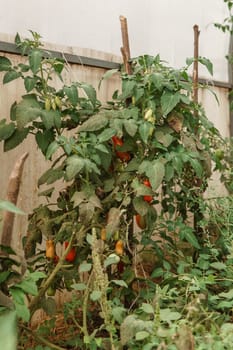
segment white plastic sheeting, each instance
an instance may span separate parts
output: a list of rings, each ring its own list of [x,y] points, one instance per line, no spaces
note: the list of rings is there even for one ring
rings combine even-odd
[[[0,0],[1,9],[0,16],[0,32],[14,35],[17,31],[24,36],[28,34],[28,29],[36,31],[43,35],[43,40],[51,43],[72,46],[84,47],[120,55],[121,37],[119,15],[127,16],[129,29],[131,52],[132,57],[145,53],[155,55],[159,53],[162,59],[168,61],[170,66],[179,67],[185,66],[185,58],[193,56],[193,25],[197,23],[201,32],[200,37],[200,47],[199,54],[210,59],[214,65],[214,75],[212,79],[206,70],[200,67],[200,77],[228,82],[228,70],[225,56],[228,52],[229,36],[221,32],[214,27],[213,22],[222,22],[227,15],[227,7],[222,0],[85,0],[68,0],[64,1],[54,0]]]

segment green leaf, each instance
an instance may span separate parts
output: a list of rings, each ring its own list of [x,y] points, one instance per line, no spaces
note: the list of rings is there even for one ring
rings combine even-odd
[[[135,124],[135,120],[131,119],[127,120],[123,120],[125,121],[123,122],[126,132],[132,137],[136,134],[137,130],[137,127],[138,129],[136,122]]]
[[[147,303],[142,303],[142,306],[140,308],[142,311],[148,314],[154,314],[155,310],[154,310],[153,306]]]
[[[82,291],[86,289],[86,285],[83,283],[75,283],[77,284],[73,284],[71,287],[75,290],[77,290]]]
[[[146,331],[140,331],[136,333],[135,337],[136,341],[140,341],[145,339],[149,337],[150,335],[150,333]]]
[[[102,295],[102,292],[100,291],[94,291],[90,294],[90,298],[92,301],[96,301],[100,299]]]
[[[133,96],[134,90],[134,89],[136,86],[136,82],[133,80],[126,80],[128,81],[123,81],[122,86],[122,93],[120,97],[122,99],[127,99],[129,97]]]
[[[150,79],[153,84],[157,90],[161,91],[163,86],[164,80],[164,76],[160,73],[154,73],[150,75]]]
[[[8,71],[11,70],[11,66],[12,66],[11,62],[7,57],[1,56],[0,57],[0,72],[4,71]]]
[[[144,198],[139,197],[135,197],[133,200],[133,205],[137,213],[138,213],[143,216],[146,215],[149,209],[149,204],[142,199]]]
[[[221,297],[229,299],[233,299],[233,289],[231,289],[227,292],[223,292],[219,294],[217,294]]]
[[[117,264],[120,260],[120,257],[114,253],[110,255],[109,255],[104,262],[104,266],[105,268],[113,264]]]
[[[112,137],[114,136],[116,132],[111,128],[107,128],[102,131],[104,132],[101,132],[98,136],[98,142],[100,142],[100,143],[108,141]]]
[[[4,272],[0,272],[0,284],[7,280],[11,273],[11,271],[2,271]]]
[[[3,84],[9,83],[10,82],[20,77],[22,75],[18,72],[13,70],[11,70],[6,73],[5,74],[3,78]]]
[[[111,283],[113,283],[119,286],[123,287],[128,288],[128,286],[124,280],[111,280]]]
[[[92,268],[92,264],[90,263],[83,263],[82,264],[81,263],[79,267],[79,271],[80,273],[84,272],[87,272],[91,270]]]
[[[87,132],[96,131],[104,128],[108,124],[108,120],[106,116],[102,114],[98,114],[93,116],[92,116],[81,125],[77,128],[78,133],[79,132],[83,132],[83,131]]]
[[[0,349],[9,350],[16,350],[17,348],[17,336],[18,332],[17,327],[17,318],[16,311],[7,310],[7,311],[1,313],[0,316]]]
[[[45,156],[48,147],[50,143],[52,143],[54,140],[54,134],[53,130],[46,130],[42,132],[38,131],[35,137],[37,144],[40,149]]]
[[[68,98],[72,104],[72,105],[76,106],[78,102],[78,94],[77,87],[74,85],[69,86],[71,87],[65,86],[63,89]]]
[[[191,158],[189,159],[192,166],[195,171],[196,175],[199,177],[201,177],[203,173],[203,168],[199,160],[197,159]]]
[[[55,139],[49,146],[46,152],[46,160],[50,159],[52,156],[57,150],[60,146]]]
[[[54,191],[55,187],[51,187],[51,188],[45,190],[38,193],[38,196],[43,196],[48,197],[52,198],[51,197]]]
[[[0,210],[3,210],[12,212],[16,214],[26,215],[26,213],[25,213],[14,205],[14,204],[8,201],[0,200]]]
[[[156,140],[162,144],[163,146],[168,147],[169,147],[172,142],[173,142],[174,138],[173,136],[167,133],[165,133],[161,131],[157,130],[159,131],[155,131],[155,136]]]
[[[23,321],[28,322],[30,318],[30,312],[28,308],[25,304],[21,304],[15,303],[15,307],[17,315],[20,319],[21,317]]]
[[[37,286],[34,281],[29,278],[24,280],[23,280],[19,283],[15,285],[16,287],[22,289],[25,293],[36,296],[38,292]]]
[[[208,72],[212,75],[213,75],[213,66],[212,62],[208,59],[204,57],[198,57],[198,61],[207,68]]]
[[[149,179],[153,190],[156,191],[161,184],[163,180],[165,173],[165,169],[164,165],[161,161],[157,160],[152,163],[150,168],[146,171],[146,175],[147,175]]]
[[[46,183],[47,185],[51,184],[57,180],[63,177],[64,173],[62,166],[55,169],[53,168],[48,169],[38,180],[38,186],[39,186]]]
[[[14,303],[22,304],[22,306],[25,302],[25,294],[21,289],[16,287],[17,286],[13,286],[9,288],[9,291],[13,299]]]
[[[214,262],[210,264],[210,266],[217,270],[226,270],[226,264],[225,264],[221,262]]]
[[[35,272],[30,273],[29,277],[27,278],[30,279],[35,282],[39,281],[38,280],[46,278],[48,276],[43,272],[39,271],[35,271]]]
[[[86,194],[82,191],[76,191],[72,196],[70,201],[73,202],[74,202],[74,207],[78,206],[83,202],[86,200]]]
[[[38,118],[42,114],[42,110],[39,103],[37,102],[36,98],[32,97],[28,97],[27,99],[26,97],[16,105],[16,120],[18,128],[21,129],[29,123],[34,120]]]
[[[167,322],[170,323],[171,321],[175,321],[181,318],[182,315],[178,312],[172,311],[171,309],[167,308],[165,309],[160,309],[160,318],[163,322]]]
[[[85,83],[81,83],[80,86],[83,89],[87,96],[94,108],[96,105],[97,100],[96,97],[96,92],[93,86]]]
[[[36,84],[37,80],[37,78],[27,77],[25,77],[24,80],[24,85],[27,92],[29,92],[33,90]]]
[[[17,102],[15,101],[12,105],[10,109],[10,118],[12,121],[16,121],[16,112]]]
[[[73,179],[84,167],[85,165],[85,160],[82,158],[76,155],[70,156],[72,157],[67,158],[66,176],[68,181]]]
[[[153,126],[150,122],[142,122],[139,127],[139,133],[144,143],[147,144],[148,140],[148,139],[151,135],[153,131],[154,127]]]
[[[13,123],[5,124],[5,120],[3,124],[2,122],[0,125],[0,141],[8,139],[14,132],[15,130],[15,124]]]
[[[110,78],[115,74],[119,72],[119,69],[113,69],[106,71],[102,77],[98,85],[98,89],[100,89],[100,88],[102,81]]]
[[[4,141],[4,152],[8,151],[14,148],[20,144],[27,136],[29,132],[29,128],[25,128],[20,130],[16,129],[12,135],[11,136],[11,137]]]
[[[191,230],[185,230],[185,232],[183,232],[184,238],[194,247],[198,249],[200,249],[200,246],[197,239],[194,234]]]
[[[126,312],[125,308],[121,306],[117,306],[112,308],[112,315],[114,319],[115,320],[120,324],[122,323],[125,316]]]
[[[166,90],[165,90],[162,95],[161,100],[162,113],[166,116],[173,110],[180,101],[180,95],[177,91],[176,93]]]
[[[43,123],[44,124],[46,129],[48,130],[54,127],[58,129],[60,129],[61,125],[61,115],[59,111],[57,109],[56,111],[52,110],[49,111],[43,110],[40,115]]]
[[[31,69],[34,74],[36,74],[40,67],[42,59],[42,51],[37,49],[33,49],[29,55],[29,64]]]

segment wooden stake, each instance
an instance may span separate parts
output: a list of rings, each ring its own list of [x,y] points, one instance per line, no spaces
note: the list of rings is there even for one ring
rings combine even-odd
[[[200,34],[198,25],[194,25],[193,27],[194,33],[194,54],[193,73],[193,101],[196,103],[198,103],[198,66],[199,48],[199,34]]]
[[[28,155],[27,151],[17,160],[11,173],[9,179],[7,191],[7,197],[6,199],[11,202],[16,206],[17,202],[22,174],[25,160],[27,159]],[[9,246],[10,246],[12,237],[13,227],[14,220],[15,214],[7,211],[4,214],[3,219],[3,223],[1,239],[0,241],[2,245]]]
[[[126,73],[128,74],[132,74],[132,72],[130,62],[129,62],[131,57],[130,52],[129,40],[128,31],[127,19],[123,16],[120,16],[121,29],[122,37],[122,42],[123,46],[121,47],[121,51],[125,68]]]

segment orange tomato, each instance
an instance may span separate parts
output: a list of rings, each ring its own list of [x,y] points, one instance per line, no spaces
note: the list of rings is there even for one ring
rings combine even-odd
[[[65,258],[67,262],[73,262],[75,259],[76,255],[76,251],[74,247],[71,247],[70,251],[67,253],[66,258]],[[67,248],[67,247],[69,243],[69,242],[66,241],[65,244],[65,248]]]
[[[146,228],[146,222],[145,217],[140,215],[141,214],[137,214],[135,218],[136,220],[136,222],[139,228],[144,229]]]
[[[49,238],[46,242],[46,258],[50,259],[54,259],[55,253],[55,248],[54,241],[50,239]]]
[[[118,240],[115,245],[115,251],[117,255],[123,255],[124,249],[124,244],[122,240]]]

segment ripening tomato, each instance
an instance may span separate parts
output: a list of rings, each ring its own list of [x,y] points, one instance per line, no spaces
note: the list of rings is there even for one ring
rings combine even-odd
[[[116,154],[119,159],[123,161],[128,162],[131,158],[130,154],[127,152],[116,151]]]
[[[67,262],[73,262],[75,259],[76,255],[76,251],[74,247],[71,247],[70,251],[67,253],[66,258],[65,258]],[[65,248],[67,248],[67,247],[69,243],[70,242],[65,241]]]
[[[55,248],[54,241],[50,239],[49,239],[47,240],[46,241],[46,258],[49,259],[53,259],[55,255]]]
[[[101,239],[101,240],[106,241],[106,229],[104,228],[102,228],[100,233]]]
[[[136,220],[136,222],[139,228],[144,229],[146,228],[146,221],[145,216],[141,216],[140,214],[137,214],[135,218]]]
[[[115,251],[117,255],[123,255],[124,249],[124,244],[122,240],[118,240],[116,243],[115,247]]]
[[[112,141],[114,145],[115,146],[123,146],[123,140],[120,138],[116,136],[114,136],[112,137]]]

